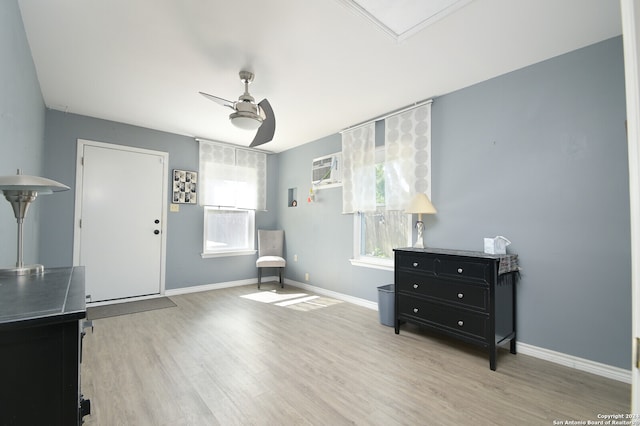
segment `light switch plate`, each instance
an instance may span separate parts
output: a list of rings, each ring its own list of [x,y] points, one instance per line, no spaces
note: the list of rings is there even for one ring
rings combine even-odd
[[[180,208],[179,204],[172,204],[174,203],[170,204],[170,212],[179,212],[179,208]]]

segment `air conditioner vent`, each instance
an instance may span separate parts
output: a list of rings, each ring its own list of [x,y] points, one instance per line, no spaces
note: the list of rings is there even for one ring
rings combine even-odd
[[[317,158],[312,160],[312,183],[314,187],[338,186],[342,184],[342,157],[340,152],[333,154]]]

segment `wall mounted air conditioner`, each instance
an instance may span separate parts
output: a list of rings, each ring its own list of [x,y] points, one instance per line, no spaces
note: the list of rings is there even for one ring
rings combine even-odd
[[[333,154],[313,159],[312,162],[312,185],[317,188],[319,187],[338,186],[342,185],[342,157],[341,153],[335,153]]]

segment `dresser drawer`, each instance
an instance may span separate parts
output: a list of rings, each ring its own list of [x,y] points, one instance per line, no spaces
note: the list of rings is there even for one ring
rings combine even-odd
[[[481,261],[470,261],[459,259],[443,257],[438,257],[435,263],[436,269],[436,273],[443,276],[454,277],[460,279],[487,282],[491,279],[489,264]]]
[[[403,254],[396,253],[395,261],[396,263],[396,268],[407,269],[420,272],[434,274],[435,270],[435,258],[431,256],[426,256],[423,254],[417,253],[419,254],[401,253]]]
[[[488,311],[489,288],[481,285],[466,284],[454,281],[438,279],[408,272],[403,272],[399,277],[399,281],[396,285],[396,291],[403,292],[430,298],[484,311]]]
[[[487,340],[487,333],[489,322],[489,316],[483,314],[433,303],[420,299],[398,294],[398,311],[397,315],[401,317],[407,317],[417,322],[420,322],[448,332],[465,335],[472,338]]]

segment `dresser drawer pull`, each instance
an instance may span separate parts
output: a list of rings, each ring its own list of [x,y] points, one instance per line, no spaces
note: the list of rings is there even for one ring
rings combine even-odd
[[[413,311],[414,313],[418,313],[419,311],[419,309],[418,308],[414,308]]]
[[[464,273],[463,272],[463,267],[462,269],[461,267],[457,269],[457,272],[460,274]]]
[[[460,320],[457,322],[458,326],[462,327],[464,324],[465,323],[461,320]]]
[[[414,285],[413,283],[413,288],[416,289],[420,286],[416,283]]]
[[[459,299],[463,299],[464,295],[463,293],[458,293],[457,296]]]
[[[413,262],[413,267],[418,267],[419,265],[419,263],[417,262]]]

